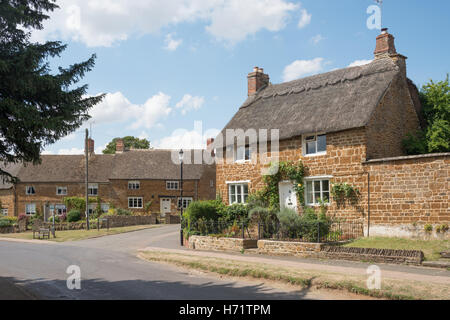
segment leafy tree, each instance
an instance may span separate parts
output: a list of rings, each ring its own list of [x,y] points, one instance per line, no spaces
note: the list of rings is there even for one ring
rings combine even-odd
[[[414,135],[409,135],[403,142],[404,148],[408,154],[421,154],[437,152],[450,152],[450,95],[449,76],[447,75],[446,80],[435,83],[433,80],[423,86],[420,92],[420,98],[423,108],[423,114],[428,126]]]
[[[140,139],[136,137],[132,136],[127,136],[123,138],[114,138],[106,147],[102,152],[104,153],[102,154],[115,154],[116,150],[116,146],[117,140],[122,139],[124,143],[125,148],[144,149],[150,149],[150,142],[146,139]]]
[[[53,143],[79,128],[83,122],[89,118],[87,111],[102,100],[103,95],[92,97],[86,97],[88,85],[75,86],[94,65],[95,55],[83,62],[74,64],[66,68],[59,67],[57,72],[51,73],[49,59],[59,57],[67,47],[58,41],[51,41],[43,43],[31,43],[30,38],[32,29],[43,29],[42,22],[50,17],[45,14],[58,8],[54,0],[1,0],[0,5],[0,141],[0,161],[7,162],[29,162],[38,163],[40,159],[40,153],[44,146]],[[15,181],[14,177],[0,169],[0,176],[9,181]]]

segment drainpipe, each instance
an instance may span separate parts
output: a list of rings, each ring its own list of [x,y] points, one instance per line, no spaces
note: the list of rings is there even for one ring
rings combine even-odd
[[[368,201],[367,199],[368,205],[368,222],[367,237],[371,236],[370,235],[370,172],[367,172],[367,178],[368,184],[367,182],[368,188]]]

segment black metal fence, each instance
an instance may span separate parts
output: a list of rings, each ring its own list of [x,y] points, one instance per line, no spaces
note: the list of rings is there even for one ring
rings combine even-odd
[[[295,224],[285,224],[278,222],[267,223],[237,222],[209,221],[200,221],[188,224],[183,220],[183,226],[190,235],[196,235],[239,238],[246,239],[261,239],[285,241],[314,242],[326,243],[346,241],[356,239],[363,236],[363,224],[360,222],[351,222],[333,221],[329,222],[319,221],[302,221]]]

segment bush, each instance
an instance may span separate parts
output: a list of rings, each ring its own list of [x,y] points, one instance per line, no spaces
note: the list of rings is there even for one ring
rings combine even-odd
[[[430,224],[425,224],[424,227],[424,231],[428,233],[431,233],[433,229],[433,226]]]
[[[284,237],[293,238],[297,238],[301,225],[301,218],[295,210],[287,208],[283,208],[277,215],[280,225],[280,231]]]
[[[187,221],[189,225],[196,222],[201,219],[205,221],[209,221],[211,220],[216,221],[220,218],[217,212],[217,200],[212,200],[208,201],[196,201],[192,202],[183,214],[183,218]]]
[[[116,214],[120,216],[131,216],[132,214],[132,212],[128,210],[120,208],[119,208],[117,209],[116,210]]]
[[[0,219],[0,228],[3,227],[9,227],[13,225],[13,224],[10,220],[6,219],[2,219],[4,218]]]
[[[77,222],[81,220],[81,214],[80,210],[76,209],[72,209],[68,214],[67,217],[67,221],[70,222]]]
[[[60,217],[57,215],[55,215],[55,223],[59,223],[60,221]],[[53,216],[49,217],[48,221],[52,223],[53,223]]]
[[[244,221],[249,218],[248,217],[249,211],[247,206],[243,204],[233,204],[230,206],[226,207],[221,217],[223,221],[231,223],[234,222],[238,221],[239,222]]]

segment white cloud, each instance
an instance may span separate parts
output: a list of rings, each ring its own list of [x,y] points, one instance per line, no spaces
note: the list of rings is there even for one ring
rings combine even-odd
[[[301,28],[299,29],[306,27],[311,21],[312,15],[308,13],[306,9],[302,9],[300,19],[298,23],[298,28]]]
[[[311,75],[316,74],[322,71],[325,63],[323,58],[316,58],[311,60],[297,60],[290,64],[291,65],[286,66],[283,72],[283,79],[285,82],[297,79],[307,75]]]
[[[188,112],[192,110],[196,110],[200,109],[203,105],[205,101],[203,97],[193,96],[189,94],[185,94],[182,99],[182,100],[177,103],[176,106],[177,109],[181,109],[181,113],[184,115]]]
[[[353,62],[348,65],[348,67],[352,67],[364,65],[372,62],[374,60],[357,60]]]
[[[165,39],[165,46],[164,48],[169,51],[174,51],[182,44],[182,40],[180,39],[174,39],[173,36],[175,36],[171,33],[167,35]]]
[[[183,129],[178,129],[173,132],[172,135],[163,138],[155,142],[156,149],[206,149],[206,141],[208,138],[215,137],[219,134],[220,130],[213,129],[209,130],[203,134],[195,130],[190,131]]]
[[[55,154],[53,152],[48,150],[45,150],[41,152],[41,155],[50,155]]]
[[[316,45],[321,41],[324,40],[324,37],[320,34],[317,35],[312,37],[311,40],[315,46]]]
[[[140,135],[137,137],[140,139],[148,139],[149,137],[148,133],[144,131],[142,131]]]
[[[214,7],[210,15],[211,24],[206,27],[207,31],[219,40],[224,40],[231,43],[235,43],[244,40],[247,36],[252,35],[263,29],[274,32],[282,29],[286,26],[290,13],[298,9],[300,5],[281,0],[230,0],[223,1],[222,5]]]
[[[172,108],[169,105],[171,97],[161,92],[148,99],[144,104],[133,104],[120,92],[107,94],[102,102],[93,107],[89,114],[92,116],[91,120],[97,124],[128,121],[132,121],[131,128],[134,129],[145,128],[149,129],[157,125],[159,121],[167,117],[172,112]]]
[[[139,0],[98,0],[94,1],[78,0],[62,0],[57,2],[60,8],[49,14],[52,18],[44,22],[44,29],[33,33],[33,40],[56,39],[71,40],[81,42],[90,47],[101,46],[110,46],[127,39],[132,35],[152,34],[159,32],[162,28],[184,23],[202,22],[206,24],[206,30],[217,39],[235,43],[261,30],[278,31],[285,27],[291,13],[296,11],[301,7],[287,0],[174,0],[159,1]],[[309,23],[311,16],[303,9],[301,13],[302,17],[299,24]]]

